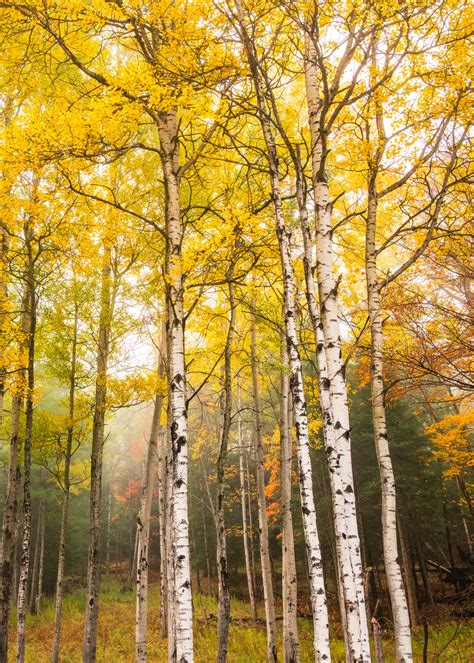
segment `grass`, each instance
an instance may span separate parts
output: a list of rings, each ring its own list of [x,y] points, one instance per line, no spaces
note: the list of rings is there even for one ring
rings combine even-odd
[[[134,663],[134,592],[124,590],[119,584],[112,581],[104,584],[101,596],[100,620],[97,659],[99,663]],[[451,621],[430,627],[428,661],[435,663],[472,663],[474,656],[472,623],[465,621]],[[235,599],[232,603],[233,622],[230,630],[228,663],[265,663],[265,628],[263,622],[254,627],[250,621],[245,623],[238,620],[249,619],[249,609],[246,603]],[[216,623],[216,599],[201,594],[194,597],[195,617],[195,646],[197,663],[209,663],[215,660],[217,648]],[[61,663],[79,663],[81,659],[81,647],[85,596],[83,591],[76,591],[66,597],[64,602],[61,653]],[[28,615],[26,663],[45,663],[51,660],[52,631],[54,616],[54,600],[45,598],[40,615]],[[157,585],[151,585],[149,600],[149,617],[148,660],[152,663],[167,662],[167,643],[159,636],[159,597]],[[312,637],[311,620],[301,617],[299,624],[302,663],[308,663],[314,660],[311,654],[311,641]],[[334,636],[332,642],[333,662],[345,662],[343,642]],[[422,661],[423,636],[422,629],[417,629],[414,637],[415,661]],[[395,662],[393,641],[388,637],[384,641],[385,663]],[[10,657],[14,661],[14,648],[15,632],[12,624]],[[260,606],[260,616],[263,616],[263,606]],[[281,632],[281,620],[277,624]]]

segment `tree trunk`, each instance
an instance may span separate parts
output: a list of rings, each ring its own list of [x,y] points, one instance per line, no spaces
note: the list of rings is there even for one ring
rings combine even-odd
[[[189,526],[187,494],[188,486],[188,455],[185,344],[184,333],[185,319],[183,305],[184,290],[183,283],[182,248],[183,231],[180,206],[179,142],[177,113],[175,109],[161,112],[156,117],[160,140],[162,166],[165,185],[166,257],[167,338],[169,357],[169,374],[170,418],[168,423],[170,432],[171,454],[170,462],[172,479],[172,491],[169,496],[171,513],[170,526],[173,536],[170,542],[174,568],[173,578],[174,582],[173,594],[175,635],[176,643],[170,659],[182,663],[191,663],[194,659],[193,646],[192,597],[189,550]],[[169,633],[173,626],[170,622],[168,626]]]
[[[83,663],[96,663],[96,652],[99,606],[100,568],[100,529],[103,453],[107,378],[107,369],[110,341],[110,333],[112,313],[111,278],[111,247],[106,238],[104,245],[102,268],[99,332],[99,338],[97,360],[97,370],[92,438],[90,498],[90,530],[87,575],[86,606],[83,645]]]
[[[282,350],[281,386],[280,405],[280,435],[281,457],[281,504],[282,526],[282,598],[283,620],[283,650],[285,663],[299,663],[299,645],[297,625],[297,581],[291,499],[292,451],[292,431],[289,396],[288,358],[285,346]]]
[[[310,593],[313,611],[315,656],[317,661],[330,661],[328,612],[314,499],[311,460],[309,444],[308,424],[301,361],[298,348],[298,338],[296,326],[295,278],[290,249],[291,232],[285,223],[283,212],[282,199],[278,168],[278,159],[269,112],[260,73],[258,59],[252,42],[245,27],[245,19],[240,1],[236,5],[241,35],[245,49],[256,93],[259,117],[266,146],[266,156],[268,161],[276,232],[279,244],[281,266],[283,279],[284,317],[286,339],[290,370],[290,385],[293,409],[293,416],[296,429],[301,503],[310,582]]]
[[[136,583],[137,573],[138,552],[139,538],[137,529],[132,528],[132,532],[131,536],[133,537],[133,548],[129,557],[129,570],[128,585],[131,592],[132,589],[132,584],[135,580]]]
[[[197,562],[196,565],[196,590],[198,594],[202,594],[201,575],[201,570],[199,562]],[[193,555],[196,556],[196,534],[194,528],[193,531],[193,535],[191,538]]]
[[[64,462],[63,497],[60,534],[56,583],[54,630],[53,640],[52,663],[59,663],[61,630],[62,608],[64,593],[64,572],[66,552],[66,544],[70,494],[70,469],[74,428],[77,350],[79,314],[77,294],[75,290],[74,313],[74,320],[72,340],[70,373],[69,380],[69,398],[67,439]]]
[[[13,566],[12,591],[12,601],[16,608],[18,593],[19,571],[21,560],[21,547],[20,543],[21,533],[21,525],[18,513],[15,524],[14,535]],[[22,481],[20,468],[18,466],[17,477],[17,495],[19,495]]]
[[[381,629],[378,621],[375,617],[372,619],[373,635],[374,639],[375,659],[376,663],[384,663],[383,645]]]
[[[348,626],[349,615],[353,612],[353,607],[357,594],[350,544],[347,529],[346,499],[343,491],[342,472],[340,464],[340,457],[337,451],[336,440],[337,435],[331,409],[330,384],[328,378],[324,337],[316,296],[316,287],[314,279],[314,265],[311,233],[307,212],[304,173],[298,156],[295,163],[297,169],[296,188],[297,200],[302,231],[304,250],[303,262],[305,278],[305,292],[316,350],[319,400],[323,426],[323,437],[329,474],[335,538],[336,570],[338,594],[346,652],[350,661],[351,641]]]
[[[208,537],[207,524],[205,514],[203,501],[201,499],[201,512],[203,531],[204,547],[206,562],[207,589],[208,596],[211,596],[212,591],[211,586],[211,562],[210,558]]]
[[[251,438],[249,436],[247,447],[247,452],[245,456],[245,467],[247,486],[247,497],[248,523],[249,542],[250,554],[250,560],[252,576],[253,590],[256,602],[258,601],[257,590],[256,566],[255,561],[254,534],[254,518],[252,506],[251,483],[250,477],[251,477],[249,465],[249,454],[252,450]]]
[[[160,567],[160,636],[165,639],[167,632],[167,605],[168,583],[167,552],[168,522],[167,524],[167,476],[166,465],[167,461],[166,442],[166,435],[159,435],[158,452],[158,492],[159,514],[159,525]]]
[[[241,410],[240,389],[239,381],[237,381],[237,408],[238,412],[237,425],[237,439],[239,455],[239,473],[242,517],[244,553],[247,582],[252,619],[255,625],[257,619],[257,610],[250,554],[247,507],[247,491],[244,459],[245,451],[243,442]]]
[[[228,280],[229,301],[230,313],[228,329],[224,353],[224,381],[222,397],[222,424],[217,465],[217,489],[216,522],[217,542],[216,551],[218,578],[218,644],[217,663],[225,663],[227,659],[228,636],[230,621],[230,592],[228,572],[227,545],[225,527],[225,472],[232,415],[232,346],[235,324],[236,308],[234,298],[234,290],[232,280],[233,276],[231,264],[227,274]]]
[[[460,511],[467,544],[470,558],[473,556],[473,548],[471,536],[469,526],[466,518],[464,513],[464,509],[463,498],[465,499],[469,509],[472,517],[472,506],[470,500],[467,500],[468,492],[466,488],[465,483],[459,476],[455,476],[456,484],[458,492],[460,499]]]
[[[345,380],[345,367],[342,357],[337,296],[337,285],[334,272],[333,259],[331,206],[325,167],[327,152],[326,136],[321,133],[322,119],[322,102],[319,97],[319,86],[316,50],[311,38],[306,33],[305,66],[305,79],[312,152],[312,176],[315,200],[316,244],[316,265],[321,317],[320,324],[323,333],[317,344],[323,343],[326,366],[326,374],[323,386],[329,393],[332,428],[334,432],[333,447],[336,451],[339,466],[337,474],[340,483],[335,490],[342,490],[343,500],[335,501],[334,508],[343,507],[345,530],[341,526],[337,539],[345,538],[345,545],[340,547],[341,576],[345,594],[348,636],[352,661],[370,661],[369,634],[364,593],[363,570],[357,521],[351,453],[349,413]],[[345,568],[350,575],[346,576]]]
[[[42,510],[42,506],[40,503],[38,511],[37,526],[33,562],[30,592],[29,599],[28,603],[29,603],[30,612],[34,614],[36,606],[37,580],[39,561],[41,526]]]
[[[137,663],[145,663],[147,659],[147,620],[148,598],[148,574],[149,556],[150,522],[158,444],[158,439],[161,434],[160,423],[163,402],[162,383],[164,372],[163,356],[160,351],[158,371],[159,382],[155,398],[153,415],[143,479],[140,508],[137,524],[137,554],[136,577],[136,620],[135,643],[135,659]],[[163,341],[166,336],[163,332]]]
[[[397,511],[395,478],[389,449],[384,398],[383,359],[383,341],[381,293],[381,286],[378,280],[376,244],[377,196],[374,179],[372,176],[369,183],[366,234],[366,250],[365,254],[369,320],[371,335],[371,349],[370,378],[372,405],[372,419],[382,495],[382,530],[384,561],[393,618],[397,660],[401,663],[407,663],[413,660],[410,623],[410,618],[401,569],[400,570],[397,536]]]
[[[28,364],[27,369],[27,390],[25,414],[24,468],[23,487],[24,494],[23,503],[23,533],[17,604],[17,652],[16,657],[17,663],[23,663],[25,657],[26,635],[26,604],[29,569],[31,529],[31,451],[33,427],[33,401],[35,372],[35,345],[36,323],[36,296],[34,266],[32,251],[30,228],[26,227],[26,243],[28,255],[27,287],[28,291],[27,306],[27,314],[29,318],[29,331],[27,341]]]
[[[258,369],[256,327],[255,315],[252,313],[251,326],[251,358],[255,424],[256,466],[258,510],[261,571],[264,596],[267,638],[267,658],[269,662],[277,662],[276,626],[271,564],[270,555],[265,490],[265,479],[264,454],[262,440],[262,430],[261,411],[258,378]]]
[[[398,528],[403,565],[403,573],[405,581],[406,590],[406,594],[408,601],[409,614],[412,627],[415,627],[419,622],[418,606],[417,602],[415,585],[412,572],[411,557],[405,530],[400,520],[398,520]]]
[[[416,551],[424,588],[425,598],[428,603],[434,604],[434,601],[431,589],[430,581],[428,572],[425,560],[423,548],[423,544],[418,535],[416,533],[415,537]]]
[[[168,657],[169,661],[173,661],[176,654],[175,598],[175,561],[173,553],[173,542],[175,534],[172,524],[172,497],[173,489],[171,436],[168,425],[167,430],[166,445],[167,449],[166,462],[167,501],[166,508],[167,538],[166,536],[167,584],[168,589],[167,596],[167,625]],[[170,395],[170,383],[168,374],[168,423],[171,419],[170,404],[171,400]]]
[[[5,324],[7,320],[8,312],[8,282],[7,269],[8,247],[8,233],[6,227],[3,222],[0,222],[0,430],[1,432],[3,422],[6,367],[6,363],[5,350],[7,343],[5,331]]]
[[[40,610],[43,590],[44,559],[45,535],[45,508],[42,504],[41,536],[41,540],[39,558],[38,582],[37,588],[36,601],[35,612],[38,614]]]

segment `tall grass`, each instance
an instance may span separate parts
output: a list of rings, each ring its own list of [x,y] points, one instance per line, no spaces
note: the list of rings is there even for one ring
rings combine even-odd
[[[98,646],[98,661],[102,663],[134,663],[134,591],[130,591],[111,579],[104,583],[100,599],[101,604]],[[229,642],[229,663],[266,663],[265,623],[252,624],[248,604],[236,599],[232,603],[232,619]],[[472,663],[474,656],[472,623],[463,622],[448,622],[429,629],[428,660],[433,663]],[[217,604],[214,598],[200,594],[194,597],[196,663],[210,663],[215,660],[217,648],[216,622]],[[27,663],[45,663],[50,661],[54,615],[54,600],[45,598],[39,615],[27,615]],[[81,648],[85,591],[77,591],[65,597],[63,615],[62,646],[62,663],[79,663],[81,659]],[[149,663],[165,663],[167,659],[167,644],[159,635],[159,601],[158,586],[152,585],[149,598]],[[312,662],[312,627],[310,618],[300,618],[299,625],[302,663]],[[334,663],[345,662],[343,643],[340,639],[333,637],[331,646]],[[423,638],[422,629],[417,629],[414,636],[415,660],[422,662]],[[384,643],[384,649],[387,663],[395,662],[393,640],[388,636]],[[14,623],[12,620],[11,647],[10,657],[14,661]],[[263,618],[263,605],[259,613]],[[281,633],[281,620],[278,624]]]

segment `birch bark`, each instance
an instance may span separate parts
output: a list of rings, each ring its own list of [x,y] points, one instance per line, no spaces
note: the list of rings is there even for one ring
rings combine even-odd
[[[329,197],[329,190],[325,169],[325,161],[327,154],[326,136],[322,128],[322,103],[319,97],[319,82],[316,61],[316,51],[313,41],[305,34],[305,79],[312,152],[312,173],[315,201],[316,245],[316,267],[320,306],[322,337],[326,362],[326,380],[322,386],[329,392],[330,410],[332,417],[333,443],[338,459],[337,477],[340,482],[335,488],[338,499],[335,503],[335,510],[343,507],[345,530],[340,526],[338,539],[344,538],[345,546],[339,545],[342,581],[344,589],[347,620],[347,631],[351,660],[360,661],[370,661],[369,632],[366,611],[363,577],[363,570],[357,521],[351,453],[349,412],[348,407],[344,363],[342,358],[336,283],[333,260],[331,208]],[[342,491],[342,497],[337,491]]]
[[[376,237],[377,211],[377,195],[374,178],[369,184],[366,235],[366,275],[368,299],[368,308],[371,337],[371,354],[370,379],[372,406],[372,419],[382,495],[382,531],[384,563],[393,616],[397,661],[401,663],[413,662],[410,621],[407,599],[399,559],[399,552],[397,538],[397,507],[395,479],[388,441],[384,395],[383,364],[383,342],[381,288],[378,277],[377,268]]]
[[[58,663],[59,659],[60,647],[62,612],[62,606],[64,594],[64,571],[66,552],[67,526],[68,522],[70,493],[70,469],[74,428],[75,404],[77,350],[79,313],[77,295],[75,290],[74,320],[72,340],[70,374],[69,379],[69,395],[67,439],[64,463],[63,492],[64,490],[62,508],[56,586],[52,663]]]
[[[348,629],[348,617],[356,596],[356,591],[346,523],[345,500],[341,478],[340,458],[336,446],[336,435],[331,407],[330,384],[328,377],[324,337],[316,295],[316,286],[314,278],[314,261],[312,255],[312,236],[308,219],[303,171],[298,158],[295,165],[297,170],[296,187],[297,200],[303,239],[304,256],[303,261],[305,280],[305,292],[316,350],[319,401],[322,415],[323,436],[329,473],[332,508],[334,521],[337,583],[341,600],[341,616],[346,650],[350,656],[351,641]]]
[[[21,367],[18,371],[18,379],[14,387],[12,398],[11,427],[7,485],[7,489],[2,522],[1,572],[0,579],[0,663],[8,663],[8,629],[10,605],[10,599],[15,591],[16,585],[14,581],[15,551],[15,544],[17,524],[17,503],[19,487],[19,470],[18,463],[20,422],[22,398],[22,380],[26,371]],[[27,337],[29,323],[24,307],[23,309],[21,326],[23,338],[20,342],[20,357],[24,349],[24,344]]]
[[[31,451],[33,427],[33,397],[35,382],[35,341],[37,317],[36,315],[37,299],[33,257],[31,240],[32,240],[29,224],[25,227],[26,245],[28,259],[27,276],[27,289],[28,293],[27,302],[28,329],[27,348],[27,387],[25,417],[24,467],[23,490],[24,494],[23,501],[23,531],[17,605],[17,650],[16,657],[17,663],[23,663],[25,657],[26,637],[26,605],[30,555],[31,523]]]
[[[230,592],[228,572],[227,545],[225,527],[225,472],[232,415],[232,347],[234,332],[236,311],[234,293],[232,267],[228,274],[228,284],[230,315],[224,354],[224,386],[222,396],[222,424],[217,465],[217,497],[216,514],[217,548],[218,594],[218,646],[217,663],[224,663],[227,659],[228,636],[230,621]]]
[[[280,400],[280,435],[281,457],[281,503],[282,525],[282,593],[283,627],[283,650],[285,663],[299,663],[300,659],[297,623],[297,581],[293,525],[291,506],[292,445],[292,431],[289,396],[289,381],[287,369],[288,361],[286,347],[282,347],[281,391]]]

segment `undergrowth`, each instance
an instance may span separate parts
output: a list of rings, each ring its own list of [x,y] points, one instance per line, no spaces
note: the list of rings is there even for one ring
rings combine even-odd
[[[103,588],[100,599],[100,617],[97,658],[98,663],[134,663],[134,593],[113,581],[103,582]],[[228,662],[233,663],[266,663],[264,614],[263,606],[259,606],[259,623],[255,626],[250,622],[248,604],[234,598],[232,605],[232,622],[230,630]],[[471,663],[474,659],[472,624],[466,621],[450,622],[429,627],[428,659],[429,663]],[[65,597],[63,608],[63,620],[61,646],[61,663],[79,663],[81,659],[81,649],[85,595],[83,591],[77,591]],[[196,663],[209,663],[215,660],[217,649],[216,618],[216,602],[214,598],[199,594],[194,597]],[[40,614],[27,616],[27,644],[26,663],[45,663],[51,661],[51,652],[54,615],[54,600],[46,598],[43,602]],[[159,597],[157,585],[151,585],[149,597],[149,617],[148,660],[152,663],[165,663],[167,659],[167,643],[159,635]],[[311,619],[301,618],[298,623],[301,648],[301,663],[312,663],[312,636]],[[345,662],[343,641],[333,636],[331,646],[334,663]],[[423,640],[423,629],[417,628],[414,637],[415,661],[422,662]],[[389,634],[385,634],[384,649],[386,663],[395,662],[393,641]],[[15,651],[15,624],[12,618],[10,658],[13,662]],[[281,619],[278,623],[281,639]]]

